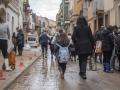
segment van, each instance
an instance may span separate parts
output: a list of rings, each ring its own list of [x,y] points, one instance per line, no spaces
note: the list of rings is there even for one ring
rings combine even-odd
[[[38,42],[37,37],[33,34],[28,34],[27,39],[27,43],[31,46],[29,47],[33,47],[37,48],[38,46]]]

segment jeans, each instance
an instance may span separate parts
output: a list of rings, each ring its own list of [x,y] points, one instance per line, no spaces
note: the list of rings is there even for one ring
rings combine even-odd
[[[20,45],[18,45],[18,52],[21,57],[23,51],[23,47]]]
[[[4,40],[0,39],[0,49],[2,52],[4,58],[8,58],[7,48],[8,48],[7,40]]]
[[[110,52],[103,52],[103,63],[109,63],[110,65],[110,61],[112,54],[111,50]]]
[[[43,57],[43,59],[45,54],[47,57],[47,51],[48,47],[47,49],[47,44],[41,44],[42,51]]]

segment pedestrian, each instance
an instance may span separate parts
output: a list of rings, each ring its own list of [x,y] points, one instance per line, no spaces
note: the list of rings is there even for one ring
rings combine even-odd
[[[100,30],[96,31],[95,33],[95,37],[94,37],[96,45],[95,48],[95,61],[97,61],[97,57],[99,57],[100,62],[102,65],[102,31],[106,28],[103,26],[101,26]]]
[[[109,73],[113,72],[111,70],[111,66],[110,59],[111,61],[112,52],[114,47],[113,36],[112,37],[113,27],[111,26],[110,25],[107,29],[103,30],[102,35],[102,45],[103,59],[103,64],[104,70],[102,71]]]
[[[58,65],[61,76],[62,79],[64,79],[64,75],[66,70],[67,61],[68,61],[70,57],[69,54],[69,49],[68,51],[69,44],[70,42],[66,33],[64,32],[62,32],[60,36],[59,40],[56,44],[56,48],[57,47],[55,51],[56,51],[56,58],[58,62]]]
[[[12,41],[14,46],[14,50],[16,54],[17,52],[17,36],[15,32],[14,32],[12,37]]]
[[[10,71],[12,70],[9,65],[8,56],[8,51],[7,53],[8,45],[8,40],[10,40],[10,33],[9,28],[7,22],[6,24],[2,17],[0,17],[0,49],[2,52],[2,54],[4,58],[3,68],[2,66],[3,70]]]
[[[54,51],[54,44],[52,44],[53,37],[50,38],[50,44],[49,42],[51,54],[51,59],[53,59]]]
[[[117,55],[119,64],[118,71],[120,71],[120,37],[120,32],[118,32],[118,34],[119,42],[116,43],[119,43],[119,44],[116,45],[118,45],[117,50]]]
[[[117,69],[115,67],[115,62],[118,58],[119,64],[118,71],[120,71],[120,32],[118,31],[118,27],[117,26],[113,26],[114,30],[113,31],[114,45],[114,49],[112,54],[111,63],[113,69]]]
[[[63,33],[63,30],[60,29],[58,33],[55,34],[51,42],[52,45],[53,43],[54,47],[54,51],[55,53],[54,53],[56,57],[56,52],[57,52],[56,49],[57,51],[56,47],[57,49],[56,44],[56,43],[60,41],[61,34]]]
[[[44,31],[39,38],[39,42],[41,45],[41,46],[43,57],[44,60],[44,57],[47,58],[47,53],[48,45],[50,40],[49,36],[48,36],[46,31]]]
[[[86,74],[87,60],[88,56],[92,54],[94,46],[94,40],[92,34],[92,33],[89,26],[88,25],[88,24],[86,20],[83,16],[80,16],[77,20],[76,27],[74,27],[74,29],[72,37],[73,42],[75,46],[76,52],[79,58],[79,66],[80,70],[79,75],[84,79],[88,78],[86,76]]]
[[[22,56],[24,44],[24,35],[22,29],[19,29],[18,32],[17,36],[17,40],[18,50],[19,56]]]
[[[76,61],[77,60],[76,57],[75,47],[72,41],[72,36],[70,32],[68,35],[68,36],[70,43],[69,49],[70,53],[70,58],[72,61]]]

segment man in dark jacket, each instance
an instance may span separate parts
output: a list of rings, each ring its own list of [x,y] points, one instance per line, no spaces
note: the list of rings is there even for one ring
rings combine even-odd
[[[47,49],[49,42],[50,39],[47,34],[45,30],[41,35],[39,39],[39,42],[41,45],[43,57],[44,58],[44,53],[46,56],[45,57],[47,57]]]
[[[17,40],[18,50],[19,55],[21,56],[23,51],[24,43],[24,35],[22,31],[22,30],[21,28],[18,32],[17,36]]]
[[[74,29],[73,36],[72,34],[72,39],[76,49],[76,53],[78,54],[79,58],[79,65],[80,71],[79,75],[84,79],[86,79],[86,74],[87,60],[88,56],[91,55],[94,47],[94,40],[92,34],[92,33],[89,26],[88,26],[87,22],[84,17],[79,17],[77,21],[77,25]]]
[[[103,56],[103,60],[104,72],[109,72],[107,73],[111,72],[111,66],[110,61],[112,54],[112,53],[114,46],[112,33],[113,29],[112,26],[110,26],[102,32],[102,46]]]

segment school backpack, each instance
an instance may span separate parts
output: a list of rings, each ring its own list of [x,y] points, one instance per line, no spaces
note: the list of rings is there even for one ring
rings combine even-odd
[[[68,47],[64,47],[60,46],[62,45],[56,44],[59,48],[58,59],[59,57],[59,62],[62,63],[67,63],[70,58],[70,55]]]

